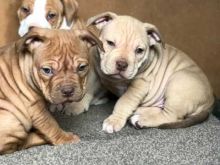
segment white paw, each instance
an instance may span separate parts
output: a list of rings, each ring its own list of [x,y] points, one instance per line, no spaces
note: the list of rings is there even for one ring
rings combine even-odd
[[[105,120],[103,123],[103,127],[102,130],[108,133],[112,133],[120,131],[124,126],[126,123],[126,118],[125,120],[121,118],[117,117],[113,115],[112,115],[106,119]]]
[[[138,115],[133,115],[130,119],[131,124],[135,126],[135,125],[139,120],[140,116]]]
[[[134,115],[130,118],[130,122],[136,129],[140,129],[144,126],[140,125],[140,115],[136,114]]]
[[[114,132],[113,125],[107,124],[109,123],[103,123],[103,127],[102,130],[108,133],[113,133]]]

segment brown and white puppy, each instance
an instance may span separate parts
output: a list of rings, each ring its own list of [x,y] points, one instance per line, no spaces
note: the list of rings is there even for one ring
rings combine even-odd
[[[107,12],[91,18],[88,21],[88,25],[94,25],[101,30],[100,35],[100,39],[103,43],[104,51],[99,50],[96,56],[97,64],[97,70],[105,87],[115,94],[120,97],[115,106],[112,114],[103,122],[103,130],[109,133],[117,132],[123,128],[129,116],[131,122],[134,126],[139,128],[148,127],[173,128],[186,127],[199,123],[207,119],[209,113],[212,108],[214,99],[212,90],[207,78],[199,67],[183,52],[169,45],[165,45],[162,40],[158,30],[154,25],[148,23],[144,23],[134,18],[127,16],[119,16],[111,12]]]
[[[66,143],[75,143],[79,141],[79,136],[63,131],[48,111],[46,103],[61,104],[66,102],[79,101],[84,95],[86,91],[86,85],[90,66],[89,49],[91,45],[97,44],[101,47],[100,41],[87,31],[76,31],[54,30],[32,28],[30,32],[18,41],[10,45],[0,49],[0,82],[1,80],[0,92],[0,154],[10,153],[15,151],[33,146],[47,143],[55,145]]]
[[[18,16],[20,23],[19,31],[19,35],[21,36],[25,35],[28,31],[30,27],[39,27],[53,29],[71,29],[73,25],[78,18],[77,16],[78,8],[78,4],[76,0],[22,0],[21,6],[18,10]]]

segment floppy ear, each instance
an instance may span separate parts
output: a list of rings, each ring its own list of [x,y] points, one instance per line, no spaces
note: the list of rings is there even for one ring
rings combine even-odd
[[[64,14],[66,18],[67,23],[68,27],[69,25],[70,27],[73,22],[75,17],[76,19],[78,11],[78,6],[79,6],[77,1],[75,0],[61,0],[62,4],[63,2],[64,10]]]
[[[87,30],[77,30],[77,34],[82,41],[86,42],[89,47],[91,47],[97,45],[101,51],[104,51],[103,45],[101,41],[102,40],[97,39],[99,38],[97,37],[91,32]]]
[[[148,23],[144,23],[144,25],[146,29],[149,40],[150,46],[153,46],[157,44],[157,43],[161,43],[164,48],[164,44],[165,44],[163,40],[159,31],[156,26],[153,25]]]
[[[100,14],[93,17],[89,18],[87,22],[87,26],[93,25],[97,27],[97,28],[101,30],[103,27],[117,17],[117,14],[110,12],[107,12]]]
[[[40,47],[47,39],[46,36],[42,35],[41,35],[35,31],[30,31],[30,32],[20,39],[18,43],[16,44],[17,48],[18,51],[24,53],[31,53],[36,49]]]

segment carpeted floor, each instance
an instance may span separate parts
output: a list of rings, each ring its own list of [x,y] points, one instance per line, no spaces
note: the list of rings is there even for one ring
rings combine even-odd
[[[78,144],[74,144],[55,146],[44,145],[44,146],[35,147],[8,155],[0,156],[0,165],[26,165],[24,164],[36,165],[40,164],[45,165],[59,165],[66,164],[70,165],[74,164],[85,165],[93,164],[97,165],[106,164],[110,165],[137,164],[164,165],[162,164],[173,165],[187,164],[192,165],[220,165],[220,121],[212,115],[210,116],[209,120],[199,125],[184,129],[168,130],[152,129],[137,130],[128,125],[120,132],[115,134],[107,134],[101,131],[102,121],[110,114],[114,104],[113,102],[104,105],[91,107],[90,111],[75,117],[70,117],[56,113],[55,116],[63,129],[77,133],[81,138],[81,142]]]

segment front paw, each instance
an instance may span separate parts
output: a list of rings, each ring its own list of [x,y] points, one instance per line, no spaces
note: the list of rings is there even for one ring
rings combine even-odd
[[[103,125],[103,131],[108,132],[106,133],[111,133],[120,131],[124,126],[126,123],[126,119],[123,119],[119,117],[112,115],[110,116],[106,119],[104,120]]]
[[[88,111],[90,105],[89,103],[77,102],[72,102],[74,103],[67,104],[64,108],[63,110],[64,114],[71,116],[72,115],[78,115],[86,111]]]
[[[64,105],[60,104],[56,105],[55,104],[51,104],[50,106],[49,104],[49,111],[53,113],[57,111],[60,112],[62,112],[64,108]]]
[[[79,136],[74,134],[71,132],[64,132],[60,138],[53,144],[56,145],[65,144],[72,143],[76,143],[80,142],[80,140]]]

